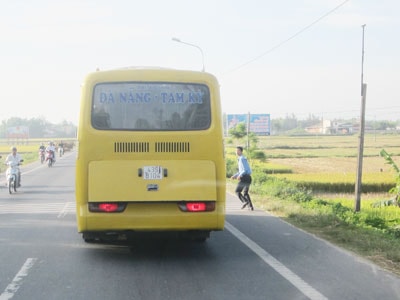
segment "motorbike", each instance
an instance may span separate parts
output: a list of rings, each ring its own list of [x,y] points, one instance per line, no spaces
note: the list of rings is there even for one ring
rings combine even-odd
[[[54,151],[50,150],[46,151],[46,159],[48,166],[48,167],[52,167],[55,161],[54,158]]]
[[[39,158],[42,164],[43,164],[43,163],[45,160],[45,151],[44,149],[40,149],[39,152]]]
[[[19,163],[11,162],[6,163],[7,167],[6,174],[7,184],[9,191],[10,195],[13,191],[16,192],[17,190],[18,182],[19,170],[18,166],[24,161],[22,160],[21,159]]]

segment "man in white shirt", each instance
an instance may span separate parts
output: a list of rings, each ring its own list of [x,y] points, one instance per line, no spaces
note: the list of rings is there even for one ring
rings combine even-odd
[[[254,210],[252,202],[250,198],[249,191],[250,186],[252,181],[252,176],[251,178],[252,171],[248,162],[245,156],[243,156],[243,147],[239,146],[236,148],[236,152],[238,159],[238,172],[231,177],[231,179],[236,179],[239,181],[237,186],[235,192],[238,197],[243,204],[242,209],[249,205],[250,210]],[[243,195],[241,194],[243,190]]]
[[[11,149],[12,152],[6,157],[5,163],[7,164],[10,162],[11,162],[16,165],[17,165],[18,171],[17,187],[20,187],[21,185],[21,174],[20,170],[18,166],[21,161],[22,160],[20,155],[17,153],[17,149],[14,145]]]

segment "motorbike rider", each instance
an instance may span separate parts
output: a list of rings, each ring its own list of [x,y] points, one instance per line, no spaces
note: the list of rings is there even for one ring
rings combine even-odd
[[[62,140],[61,140],[58,145],[60,156],[63,154],[64,154],[64,144]]]
[[[22,160],[20,155],[17,153],[17,149],[14,145],[11,149],[12,152],[7,156],[5,162],[6,164],[10,162],[17,165],[18,166],[21,161]],[[21,185],[21,173],[19,167],[17,167],[18,171],[17,187],[20,187]]]
[[[53,142],[49,142],[48,146],[47,146],[45,151],[47,152],[45,153],[49,153],[51,151],[53,162],[55,162],[56,161],[55,156],[55,147]]]
[[[40,143],[42,144],[39,147],[39,159],[41,160],[42,164],[45,159],[45,154],[46,146],[45,148],[44,143]]]

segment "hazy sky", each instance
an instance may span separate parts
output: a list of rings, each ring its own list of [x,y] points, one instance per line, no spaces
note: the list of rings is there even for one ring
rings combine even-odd
[[[172,41],[172,36],[197,45],[203,50],[206,71],[216,75],[221,85],[223,109],[227,113],[270,113],[272,118],[294,114],[301,119],[311,114],[325,118],[360,117],[361,89],[362,25],[366,23],[365,32],[364,80],[368,84],[366,119],[400,119],[400,102],[397,82],[400,78],[400,1],[396,0],[240,0],[204,0],[200,1],[178,0],[139,0],[89,1],[79,0],[57,1],[0,0],[0,93],[1,101],[0,120],[15,116],[26,118],[43,117],[52,122],[70,121],[77,124],[79,107],[80,85],[86,74],[99,68],[104,70],[132,66],[152,66],[196,70],[202,70],[202,53],[194,47]]]

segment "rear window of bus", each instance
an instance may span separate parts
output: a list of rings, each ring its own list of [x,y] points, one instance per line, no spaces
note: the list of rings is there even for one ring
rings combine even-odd
[[[93,127],[99,130],[125,130],[170,131],[201,130],[209,128],[211,121],[210,96],[209,88],[204,84],[182,83],[146,82],[113,82],[111,83],[101,83],[94,86],[92,104],[91,122]]]

